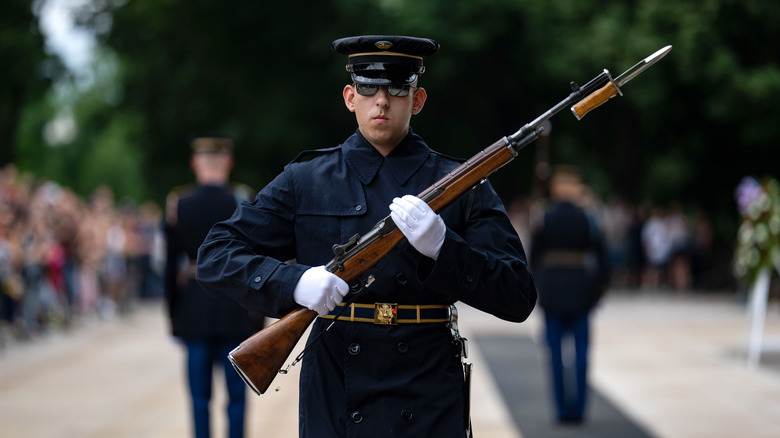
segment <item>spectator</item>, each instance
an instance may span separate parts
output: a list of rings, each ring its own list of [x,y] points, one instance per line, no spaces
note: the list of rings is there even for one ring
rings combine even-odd
[[[657,289],[666,281],[666,275],[673,246],[666,216],[666,210],[659,206],[654,206],[651,211],[650,215],[644,224],[641,231],[641,241],[643,250],[647,263],[643,272],[642,285],[643,288]]]

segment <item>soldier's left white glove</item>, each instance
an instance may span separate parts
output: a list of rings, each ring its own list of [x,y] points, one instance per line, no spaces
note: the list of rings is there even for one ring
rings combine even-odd
[[[437,259],[445,239],[446,227],[441,217],[437,214],[421,199],[412,195],[406,195],[401,198],[395,198],[390,206],[392,220],[408,240],[410,244],[422,254],[435,260]]]

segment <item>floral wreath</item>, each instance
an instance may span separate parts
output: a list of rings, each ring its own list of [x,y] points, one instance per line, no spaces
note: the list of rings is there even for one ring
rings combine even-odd
[[[734,273],[738,279],[746,281],[751,285],[755,282],[757,276],[763,269],[780,266],[780,186],[774,178],[766,178],[759,182],[755,177],[744,177],[735,190],[735,196],[742,218],[738,231],[734,262]]]

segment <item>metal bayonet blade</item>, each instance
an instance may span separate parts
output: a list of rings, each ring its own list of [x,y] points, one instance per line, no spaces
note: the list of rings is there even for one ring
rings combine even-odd
[[[672,45],[668,45],[640,61],[613,80],[619,88],[620,87],[648,68],[666,55],[672,49]]]

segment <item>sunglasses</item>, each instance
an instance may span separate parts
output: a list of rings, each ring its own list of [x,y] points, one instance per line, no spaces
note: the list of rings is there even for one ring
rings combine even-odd
[[[411,88],[418,88],[408,84],[406,85],[389,85],[385,86],[389,95],[396,97],[404,97],[408,96]],[[363,96],[372,96],[376,94],[381,85],[371,84],[353,84],[357,93]]]

